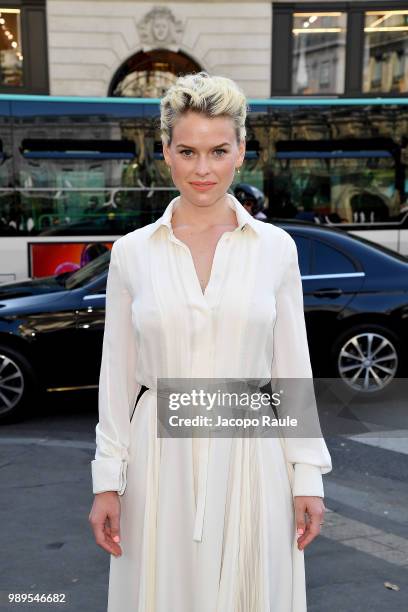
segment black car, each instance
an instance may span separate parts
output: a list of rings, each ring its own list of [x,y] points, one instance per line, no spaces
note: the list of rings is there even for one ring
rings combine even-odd
[[[289,232],[296,241],[303,284],[305,315],[314,377],[342,377],[344,383],[359,393],[372,393],[383,389],[391,380],[402,375],[406,368],[408,329],[408,260],[388,249],[337,229],[318,226],[306,222],[280,221],[273,222]],[[0,285],[0,418],[6,418],[27,406],[35,389],[59,390],[97,387],[99,374],[104,326],[106,281],[110,255],[108,251],[77,271],[57,276]]]
[[[408,259],[389,249],[360,237],[351,235],[340,229],[320,227],[314,224],[286,221],[278,224],[290,233],[296,242],[303,287],[305,318],[314,377],[341,377],[347,385],[358,392],[375,392],[384,388],[392,379],[402,376],[407,367],[408,311]]]

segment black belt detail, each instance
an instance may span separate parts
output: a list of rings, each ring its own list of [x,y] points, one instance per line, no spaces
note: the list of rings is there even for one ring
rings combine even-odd
[[[149,389],[149,388],[143,385],[142,386],[137,397],[134,408],[133,409],[132,415],[130,419],[130,421],[132,420],[137,404],[139,400],[145,391]]]

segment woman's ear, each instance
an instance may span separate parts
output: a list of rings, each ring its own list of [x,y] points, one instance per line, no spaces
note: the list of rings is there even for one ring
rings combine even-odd
[[[241,166],[243,164],[245,156],[246,148],[246,144],[245,140],[239,142],[239,157],[238,155],[239,166]]]
[[[165,161],[168,166],[170,166],[170,157],[169,146],[166,144],[162,142],[162,146],[163,154]]]

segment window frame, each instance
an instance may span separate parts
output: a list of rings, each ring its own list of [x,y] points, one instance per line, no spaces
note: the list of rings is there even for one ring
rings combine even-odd
[[[0,94],[49,94],[48,48],[47,42],[48,36],[46,18],[46,0],[6,0],[3,2],[0,1],[0,8],[5,9],[20,9],[21,41],[21,48],[23,56],[23,85],[18,87],[14,86],[9,86],[0,84]]]
[[[406,2],[399,0],[380,1],[342,2],[291,2],[273,3],[272,7],[273,17],[272,21],[271,68],[271,97],[299,97],[312,99],[317,97],[346,98],[356,97],[369,99],[378,97],[378,93],[363,92],[364,29],[366,11],[375,10],[402,10],[407,8]],[[293,12],[305,12],[320,11],[335,12],[339,11],[347,14],[345,77],[344,93],[339,94],[305,94],[301,95],[292,93],[292,65],[293,43],[292,26]],[[380,97],[407,97],[408,91],[404,93],[382,92]]]

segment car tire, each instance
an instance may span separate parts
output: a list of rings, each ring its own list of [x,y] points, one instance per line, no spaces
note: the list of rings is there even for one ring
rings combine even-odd
[[[333,344],[331,355],[331,368],[335,378],[341,378],[348,387],[362,395],[380,393],[394,379],[402,374],[405,358],[402,346],[396,334],[388,328],[378,324],[361,324],[353,327],[342,333]]]
[[[18,420],[24,416],[28,407],[29,399],[31,402],[38,389],[33,369],[27,359],[22,353],[15,349],[4,345],[0,345],[0,423]]]

